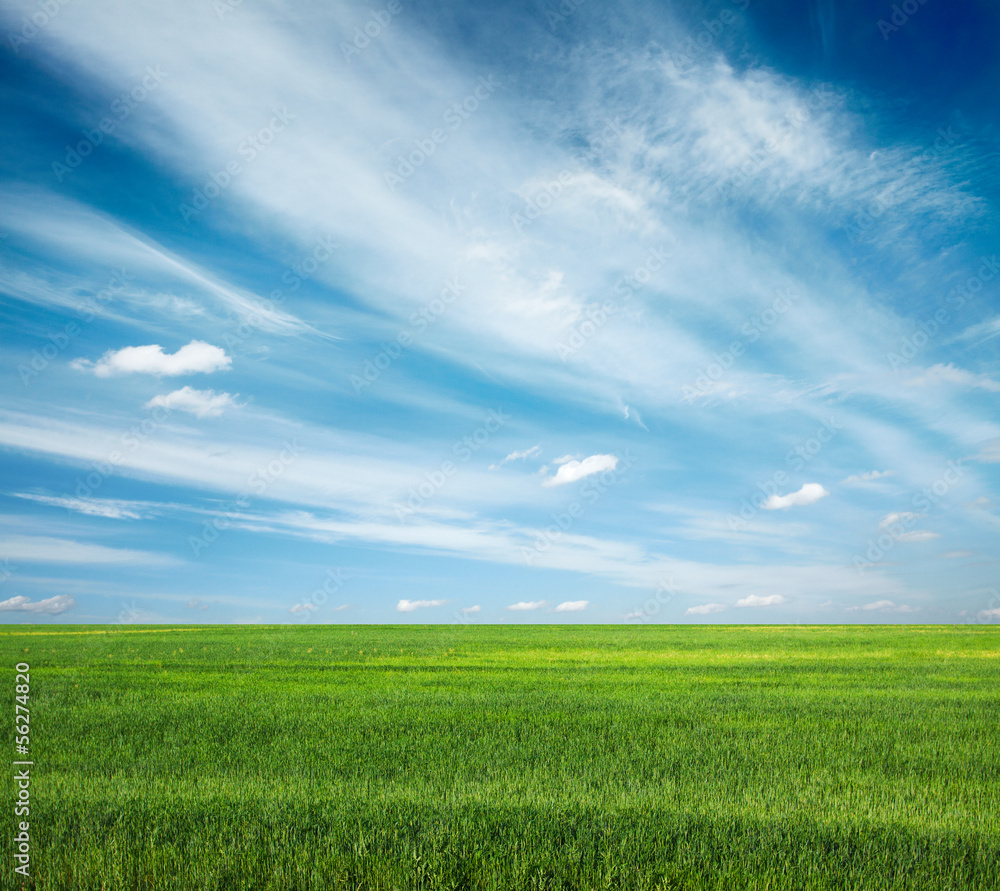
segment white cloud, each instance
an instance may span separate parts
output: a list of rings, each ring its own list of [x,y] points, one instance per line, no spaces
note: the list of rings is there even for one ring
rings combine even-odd
[[[581,601],[569,601],[561,603],[555,607],[554,612],[571,612],[582,611],[586,609],[590,601],[583,600]]]
[[[763,505],[763,509],[768,510],[786,509],[793,506],[800,506],[812,504],[829,495],[828,491],[819,483],[806,483],[797,491],[784,496],[776,495],[771,495]]]
[[[108,547],[101,545],[43,536],[19,536],[7,536],[0,544],[0,558],[15,560],[19,559],[28,561],[91,564],[167,565],[178,562],[173,558],[151,552]]]
[[[704,615],[724,612],[727,607],[723,604],[717,603],[710,603],[691,607],[685,611],[685,615]]]
[[[226,408],[238,406],[231,394],[225,392],[216,394],[214,390],[198,390],[187,386],[172,392],[155,396],[145,404],[145,408],[162,407],[172,410],[179,410],[191,413],[199,417],[215,417],[221,415]]]
[[[299,603],[292,606],[288,611],[294,614],[311,611],[318,608],[315,603],[309,602]]]
[[[952,364],[943,364],[939,363],[927,369],[921,374],[909,380],[908,385],[925,386],[945,383],[982,389],[991,392],[1000,392],[1000,383],[983,374],[974,374],[966,370],[958,368]]]
[[[852,475],[841,481],[845,485],[855,485],[880,479],[894,475],[894,471],[890,470],[884,471],[873,471],[875,470],[856,475]]]
[[[171,376],[194,373],[210,373],[231,368],[231,360],[223,349],[201,341],[193,340],[172,354],[164,353],[161,346],[154,344],[107,351],[96,363],[83,359],[76,359],[71,364],[75,369],[91,371],[98,377],[107,377],[117,374],[138,373]]]
[[[980,343],[998,336],[1000,336],[1000,316],[972,326],[971,326],[951,340],[975,340]]]
[[[914,531],[903,533],[895,537],[897,541],[905,543],[919,542],[932,540],[942,537],[937,533],[925,530],[914,530]]]
[[[0,603],[0,611],[17,611],[43,614],[56,615],[68,611],[76,606],[76,600],[71,595],[57,595],[40,601],[32,601],[24,596],[16,596]]]
[[[598,454],[586,458],[581,461],[573,459],[566,460],[559,468],[555,476],[544,479],[542,486],[555,486],[575,482],[593,474],[615,469],[618,463],[618,459],[615,455],[607,454]]]
[[[209,608],[209,605],[201,602],[201,601],[195,598],[192,598],[187,601],[185,605],[186,608],[204,610]]]
[[[884,599],[865,604],[859,607],[848,607],[846,611],[870,611],[889,612],[908,613],[921,611],[919,607],[913,607],[903,604],[898,605],[893,601]]]
[[[474,606],[462,608],[461,613],[465,615],[477,614],[477,613],[481,612],[481,605],[474,605]]]
[[[940,555],[941,559],[964,559],[973,556],[974,552],[970,550],[953,550]]]
[[[411,601],[406,599],[402,599],[397,602],[396,610],[400,612],[412,612],[418,609],[439,607],[445,605],[448,601],[444,599],[428,600],[419,600]]]
[[[524,459],[537,456],[541,451],[540,444],[527,449],[518,451],[518,449],[510,453],[499,462],[494,464],[490,465],[489,469],[494,470],[498,469],[502,466],[511,461]]]
[[[786,599],[781,595],[770,595],[766,596],[750,595],[737,601],[736,607],[758,607],[778,605],[785,603]]]
[[[982,610],[977,614],[979,618],[984,619],[1000,618],[1000,608],[993,608],[995,609]]]
[[[522,601],[508,606],[507,609],[513,611],[517,611],[534,610],[542,608],[547,605],[547,601],[541,600],[543,601],[526,602]]]
[[[987,443],[980,453],[973,459],[983,463],[1000,463],[1000,439],[996,439]]]
[[[48,496],[23,493],[11,493],[16,497],[55,507],[60,507],[87,515],[117,519],[141,519],[140,514],[135,511],[128,502],[100,499],[87,499],[64,496]]]
[[[898,523],[912,521],[924,515],[911,512],[895,512],[886,515],[879,521],[878,528],[883,529],[887,527]]]
[[[963,506],[968,509],[973,510],[989,510],[993,505],[993,501],[986,496],[979,496],[979,497],[970,502],[966,502]]]

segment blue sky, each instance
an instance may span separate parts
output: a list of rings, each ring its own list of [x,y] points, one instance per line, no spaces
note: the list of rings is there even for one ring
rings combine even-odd
[[[985,2],[639,3],[238,3],[2,2],[0,284],[3,386],[0,399],[0,613],[4,622],[961,622],[999,619],[1000,301],[996,7]]]

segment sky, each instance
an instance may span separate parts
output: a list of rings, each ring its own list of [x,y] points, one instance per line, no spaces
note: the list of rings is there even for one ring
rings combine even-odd
[[[705,623],[991,622],[1000,620],[1000,316],[997,6],[984,0],[647,2],[323,2],[0,0],[0,494],[0,621],[8,623]]]

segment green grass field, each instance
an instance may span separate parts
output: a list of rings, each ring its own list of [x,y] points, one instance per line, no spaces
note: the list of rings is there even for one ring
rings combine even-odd
[[[10,627],[0,633],[11,736],[14,710],[14,664],[31,664],[32,887],[43,889],[613,889],[1000,889],[1000,626],[965,626],[584,626]],[[6,842],[1,885],[15,888],[11,843]]]

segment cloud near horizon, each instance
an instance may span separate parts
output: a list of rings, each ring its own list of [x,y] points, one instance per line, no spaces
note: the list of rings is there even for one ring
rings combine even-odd
[[[448,601],[445,599],[423,600],[414,600],[400,599],[397,604],[396,609],[400,612],[412,612],[419,609],[440,607],[446,605]]]
[[[39,601],[32,601],[26,596],[15,596],[0,603],[0,611],[7,612],[25,612],[39,614],[57,615],[72,609],[77,605],[75,599],[69,595],[58,595]]]

